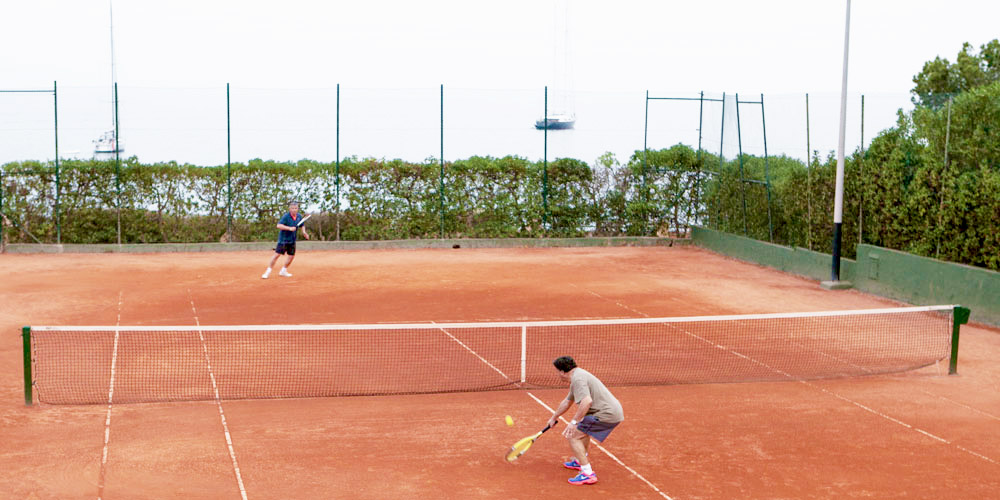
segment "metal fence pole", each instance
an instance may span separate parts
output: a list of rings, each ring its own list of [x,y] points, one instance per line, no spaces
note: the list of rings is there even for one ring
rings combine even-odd
[[[721,186],[722,188],[721,178],[723,174],[725,166],[724,151],[725,110],[726,96],[725,92],[722,93],[722,117],[720,131],[720,142],[719,157],[720,161],[719,170],[719,175],[717,178],[716,209],[716,223],[715,228],[720,230],[721,224],[722,198]]]
[[[805,93],[806,109],[806,124],[807,146],[806,166],[807,180],[807,190],[806,194],[807,208],[807,248],[812,251],[811,238],[812,215],[811,204],[812,195],[811,180],[811,171],[812,163],[811,159],[812,155],[810,141],[809,97],[809,93]]]
[[[865,148],[864,137],[864,93],[861,96],[861,130],[860,149],[858,159],[859,172],[858,173],[858,178],[863,186],[864,182],[863,171],[864,149]],[[864,193],[863,189],[859,189],[858,195],[859,205],[858,233],[858,244],[863,244],[863,213]]]
[[[702,153],[702,140],[704,91],[701,91],[699,97],[699,116],[698,139],[698,148],[696,154],[696,171],[693,206],[689,206],[689,219],[687,222],[688,228],[692,224],[690,210],[694,209],[694,222],[698,222],[699,209],[701,169],[702,165],[701,161]]]
[[[769,242],[773,243],[774,242],[771,199],[771,188],[769,176],[769,162],[767,149],[766,124],[764,106],[764,96],[762,93],[760,99],[762,119],[762,127],[764,150],[765,172],[765,187],[767,195],[767,203],[769,231]]]
[[[548,195],[547,186],[548,182],[547,175],[547,143],[548,121],[547,105],[548,103],[548,87],[545,85],[544,96],[544,141],[543,164],[543,187],[542,191],[543,201],[543,231],[546,230],[548,223]]]
[[[444,98],[443,87],[443,83],[440,86],[440,162],[439,189],[439,205],[440,227],[440,237],[444,239],[444,161],[443,157],[444,141],[444,109],[443,102]]]
[[[648,203],[649,199],[647,185],[647,165],[648,143],[648,117],[649,95],[649,91],[646,89],[645,100],[644,131],[644,144],[643,153],[642,176],[643,211],[643,234],[648,233]]]
[[[58,142],[58,111],[57,88],[57,83],[55,80],[53,86],[54,110],[54,134],[55,156],[55,206],[54,206],[57,236],[56,241],[57,245],[61,243],[61,218],[60,195],[61,191],[60,184],[60,164]]]
[[[743,157],[741,137],[741,128],[739,112],[739,106],[740,102],[738,93],[736,93],[736,109],[737,121],[738,143],[738,161],[740,172],[740,182],[742,193],[744,232],[745,236],[748,236],[747,208],[746,197],[746,183],[743,166]]]
[[[339,149],[340,125],[340,85],[338,82],[336,94],[336,155],[335,178],[336,201],[335,206],[336,232],[336,240],[340,241],[340,156]]]
[[[232,230],[232,201],[231,178],[231,118],[230,85],[227,81],[226,88],[227,116],[227,205],[226,209],[227,215],[227,243],[232,241],[233,237]]]
[[[944,155],[944,168],[942,172],[940,190],[941,190],[938,214],[937,228],[940,232],[944,226],[942,225],[946,190],[944,183],[945,179],[943,174],[948,173],[949,163],[949,150],[950,128],[951,109],[952,103],[952,97],[949,95],[947,106],[947,114],[946,131]],[[941,235],[936,238],[936,247],[935,258],[939,258],[940,254]]]
[[[118,103],[118,96],[117,81],[114,84],[114,142],[115,164],[115,172],[117,208],[117,243],[120,247],[122,243],[121,226],[121,196],[120,173],[120,149],[119,126]]]

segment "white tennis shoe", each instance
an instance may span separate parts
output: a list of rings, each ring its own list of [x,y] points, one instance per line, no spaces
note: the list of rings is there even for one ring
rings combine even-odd
[[[268,278],[270,274],[271,270],[269,267],[261,276],[262,279],[268,279]]]
[[[287,272],[287,270],[283,268],[279,271],[279,275],[285,277],[292,277],[293,275],[291,273]]]

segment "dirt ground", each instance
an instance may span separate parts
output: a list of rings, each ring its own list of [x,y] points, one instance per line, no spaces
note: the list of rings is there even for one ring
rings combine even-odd
[[[600,482],[574,488],[559,461],[571,454],[559,432],[548,432],[519,461],[508,465],[501,457],[512,442],[539,429],[565,394],[563,389],[393,396],[94,405],[24,405],[20,334],[22,325],[193,325],[251,324],[506,321],[685,316],[896,307],[899,303],[854,291],[826,291],[813,281],[730,259],[695,247],[383,250],[299,252],[289,278],[260,279],[270,253],[0,255],[0,497],[23,499],[217,499],[338,498],[348,499],[471,498],[788,499],[865,498],[947,499],[999,498],[1000,478],[1000,331],[975,324],[963,327],[957,376],[948,376],[943,363],[902,374],[821,381],[711,384],[611,388],[625,408],[626,420],[591,457]],[[512,415],[516,426],[504,425],[504,415]]]

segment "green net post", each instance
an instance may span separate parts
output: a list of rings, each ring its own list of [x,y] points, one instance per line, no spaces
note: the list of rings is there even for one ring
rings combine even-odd
[[[31,348],[30,327],[25,325],[22,329],[23,353],[24,390],[25,400],[25,406],[32,406],[32,377]]]
[[[957,375],[957,370],[960,327],[968,322],[971,311],[968,307],[956,306],[953,311],[953,318],[952,347],[949,368],[949,375]]]

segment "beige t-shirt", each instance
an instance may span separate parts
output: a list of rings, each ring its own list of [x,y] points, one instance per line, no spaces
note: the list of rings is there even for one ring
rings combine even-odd
[[[589,395],[593,401],[586,415],[592,415],[602,422],[615,423],[623,421],[624,417],[623,409],[620,403],[599,379],[582,368],[576,367],[571,377],[570,389],[567,399],[577,403]]]

